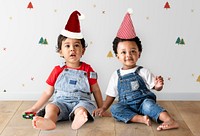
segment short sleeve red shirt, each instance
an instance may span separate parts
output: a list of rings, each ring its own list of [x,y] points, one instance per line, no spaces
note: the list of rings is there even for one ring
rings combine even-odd
[[[95,84],[96,82],[97,84],[97,75],[96,78],[90,74],[95,72],[94,71],[90,65],[85,63],[86,62],[82,62],[80,67],[77,69],[75,70],[82,70],[86,72],[87,74],[90,87],[91,89],[91,85]],[[46,79],[46,83],[50,85],[50,86],[54,86],[57,79],[60,73],[66,68],[68,68],[66,65],[62,67],[58,66],[55,66],[51,73],[50,74],[47,80]]]

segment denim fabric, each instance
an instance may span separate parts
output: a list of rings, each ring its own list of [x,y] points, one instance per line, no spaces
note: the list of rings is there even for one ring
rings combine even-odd
[[[60,74],[57,79],[54,87],[55,91],[54,92],[54,97],[52,103],[58,106],[60,110],[60,113],[58,117],[58,120],[72,120],[73,118],[73,111],[79,107],[83,107],[87,110],[91,117],[92,117],[92,113],[96,107],[95,103],[91,100],[91,95],[90,88],[88,80],[87,74],[85,71],[70,69],[64,69]]]
[[[118,82],[118,86],[119,102],[111,106],[111,112],[114,118],[118,120],[118,121],[122,121],[126,123],[130,121],[134,116],[138,114],[142,115],[146,115],[153,119],[154,121],[158,122],[158,118],[161,112],[165,111],[165,109],[160,106],[156,103],[156,96],[146,87],[145,83],[142,78],[138,73],[138,71],[143,67],[138,67],[136,71],[134,73],[130,73],[123,76],[120,75],[120,70],[117,70],[118,75],[119,79]]]

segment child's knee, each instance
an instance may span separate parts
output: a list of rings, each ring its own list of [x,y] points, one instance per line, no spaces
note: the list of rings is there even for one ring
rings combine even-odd
[[[47,111],[51,110],[52,111],[59,111],[59,110],[58,106],[52,103],[50,103],[46,105],[45,110]]]
[[[150,110],[152,110],[152,106],[156,105],[155,104],[155,101],[154,101],[150,99],[146,99],[145,101],[144,99],[143,105],[143,109]]]
[[[83,107],[77,107],[79,108],[75,109],[74,114],[78,113],[80,111],[83,113],[87,113],[87,110]]]

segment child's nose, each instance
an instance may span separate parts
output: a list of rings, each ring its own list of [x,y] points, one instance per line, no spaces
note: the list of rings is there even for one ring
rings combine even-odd
[[[73,51],[74,49],[73,45],[72,47],[71,45],[70,50]]]
[[[125,55],[130,56],[132,55],[132,52],[129,52]]]

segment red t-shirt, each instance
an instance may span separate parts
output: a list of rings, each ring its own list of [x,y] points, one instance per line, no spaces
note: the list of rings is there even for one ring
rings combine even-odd
[[[96,82],[97,84],[97,74],[96,77],[92,74],[94,74],[94,71],[90,65],[85,63],[86,62],[82,62],[80,67],[77,69],[75,70],[81,70],[86,71],[87,74],[90,87],[91,89],[91,85],[95,84]],[[51,73],[46,81],[46,83],[50,85],[50,86],[54,86],[57,79],[57,78],[62,71],[66,68],[68,68],[65,64],[63,67],[57,66],[55,66]]]

